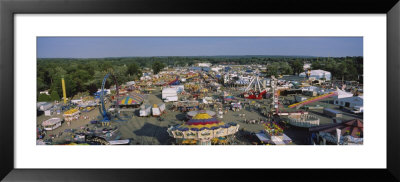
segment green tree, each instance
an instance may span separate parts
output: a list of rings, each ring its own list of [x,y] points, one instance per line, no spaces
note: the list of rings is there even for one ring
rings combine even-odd
[[[267,67],[267,71],[268,75],[273,76],[271,75],[277,76],[278,74],[278,69],[279,69],[278,65],[273,63],[273,64],[268,65]]]
[[[321,62],[319,61],[314,61],[313,63],[312,61],[311,68],[311,69],[315,70],[319,69],[323,69],[322,66]]]
[[[111,67],[112,69],[112,63],[109,61],[102,61],[100,65],[98,66],[100,66],[100,70],[103,71],[109,71],[110,69]]]
[[[44,83],[44,82],[41,78],[37,78],[37,89],[38,91],[42,91],[48,89],[48,85]]]
[[[165,66],[162,62],[158,61],[157,61],[155,62],[154,62],[152,66],[153,72],[154,74],[158,74]]]
[[[298,59],[296,59],[292,64],[292,68],[294,73],[298,75],[299,74],[302,72],[303,72],[304,68],[303,70],[304,65],[303,62]]]
[[[60,99],[59,95],[58,95],[57,91],[53,90],[50,95],[51,102],[52,101],[59,101]]]
[[[291,66],[286,62],[282,62],[279,66],[281,67],[279,69],[281,74],[289,75],[293,74],[293,70]]]
[[[346,62],[341,63],[338,67],[338,73],[340,76],[342,81],[345,80],[345,77],[348,71]]]
[[[92,83],[90,85],[89,83],[86,87],[90,94],[93,94],[97,92],[98,88],[96,85],[97,84]]]
[[[39,94],[37,101],[40,102],[47,102],[51,101],[50,96],[46,94]]]
[[[129,65],[128,64],[127,73],[129,76],[133,76],[139,78],[142,74],[141,68],[135,63]]]

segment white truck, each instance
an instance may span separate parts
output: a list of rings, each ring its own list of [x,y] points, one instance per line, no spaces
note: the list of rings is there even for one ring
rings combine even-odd
[[[139,112],[139,116],[144,117],[149,116],[151,113],[151,106],[147,105],[142,105],[142,106]]]
[[[45,111],[50,109],[54,106],[53,105],[52,103],[44,103],[40,105],[39,108],[40,111]]]
[[[162,114],[165,110],[165,105],[166,104],[162,103],[157,105],[155,103],[153,106],[152,111],[152,115],[155,116],[161,116]]]
[[[165,98],[164,101],[165,102],[174,102],[178,101],[178,96],[169,96]]]
[[[161,114],[162,113],[164,112],[166,107],[164,103],[160,103],[159,105],[158,103],[158,106],[160,110]]]
[[[352,110],[351,111],[352,113],[357,114],[363,113],[363,106],[354,106]]]

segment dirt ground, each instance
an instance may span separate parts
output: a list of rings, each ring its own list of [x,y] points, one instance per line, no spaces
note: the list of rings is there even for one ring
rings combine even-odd
[[[171,107],[172,103],[166,103],[166,112],[161,116],[164,120],[160,121],[158,117],[139,117],[139,107],[133,111],[120,112],[123,117],[123,121],[112,121],[110,128],[118,127],[119,133],[122,139],[130,139],[132,145],[172,145],[176,140],[169,136],[166,129],[172,125],[183,124],[186,114],[178,111],[174,111],[167,109]],[[263,124],[248,124],[243,121],[248,120],[261,120],[265,122],[266,118],[255,105],[259,104],[264,105],[272,101],[268,99],[262,100],[250,100],[250,104],[241,110],[235,112],[230,110],[219,119],[224,122],[234,122],[240,125],[239,132],[235,135],[234,144],[243,145],[250,145],[258,141],[252,134],[260,131],[264,128]],[[105,127],[99,127],[90,123],[91,120],[99,120],[100,114],[98,108],[88,112],[83,112],[80,114],[88,119],[81,118],[75,121],[72,121],[70,127],[64,122],[62,126],[52,131],[47,131],[46,135],[44,139],[51,139],[54,143],[63,143],[68,139],[72,139],[72,133],[65,132],[65,130],[74,129],[78,132],[86,127],[90,129],[101,129]],[[308,144],[308,129],[290,126],[283,132],[293,140],[293,144],[301,145]],[[150,105],[162,103],[160,90],[158,90],[146,95],[145,103]],[[320,125],[332,123],[332,118],[328,117],[322,113],[322,110],[309,110],[310,114],[316,115],[320,120]],[[243,103],[249,103],[249,100],[237,97],[241,91],[235,88],[227,90]],[[329,103],[330,99],[318,102],[309,105],[319,105],[339,110],[337,107]],[[37,117],[37,124],[39,125],[44,121],[52,117],[58,117],[62,118],[62,115],[46,116],[42,115]],[[355,118],[363,118],[353,114],[343,112],[343,120],[347,120]],[[209,93],[208,96],[216,96],[221,95],[221,93]],[[293,99],[293,96],[287,96],[287,100]],[[282,112],[291,110],[282,108]],[[239,117],[244,114],[246,117]],[[284,115],[281,119],[285,119]]]

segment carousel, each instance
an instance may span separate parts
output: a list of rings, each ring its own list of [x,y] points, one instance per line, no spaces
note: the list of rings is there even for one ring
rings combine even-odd
[[[205,112],[206,113],[212,117],[215,117],[216,113],[216,112],[208,110],[202,110],[200,111],[190,111],[188,112],[186,117],[189,119],[191,119],[199,113],[201,112]]]
[[[211,116],[205,111],[199,111],[194,117],[182,125],[172,126],[167,130],[170,136],[175,138],[178,144],[188,144],[207,145],[211,145],[211,143],[219,140],[224,141],[227,145],[226,138],[233,135],[239,130],[239,125],[235,123],[231,122],[232,123],[226,123],[222,122]]]

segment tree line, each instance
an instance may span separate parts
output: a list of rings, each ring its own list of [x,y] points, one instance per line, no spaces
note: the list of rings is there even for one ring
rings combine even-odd
[[[302,66],[306,63],[311,63],[312,69],[322,69],[331,72],[334,77],[338,79],[353,80],[359,79],[359,75],[362,75],[363,71],[362,65],[363,61],[363,57],[352,57],[332,58],[310,57],[278,56],[206,56],[198,57],[139,57],[117,58],[70,59],[66,58],[41,58],[37,59],[37,95],[38,101],[48,101],[59,100],[62,95],[62,90],[61,79],[64,78],[66,87],[66,93],[68,98],[82,92],[88,92],[91,94],[95,93],[101,86],[102,80],[107,73],[113,73],[116,77],[119,84],[134,80],[138,80],[142,75],[143,70],[152,70],[155,74],[162,70],[166,66],[173,67],[194,66],[196,63],[207,62],[214,64],[261,64],[267,67],[266,75],[297,75],[304,71]],[[113,84],[113,80],[108,79],[106,83],[106,88],[108,88]],[[49,90],[50,96],[38,93],[44,90]]]
[[[311,68],[315,70],[316,69],[320,69],[325,70],[331,72],[332,75],[335,79],[340,80],[351,80],[358,81],[362,83],[363,81],[362,76],[363,78],[363,57],[346,57],[341,59],[333,58],[323,58],[315,60],[312,61],[312,63]]]

